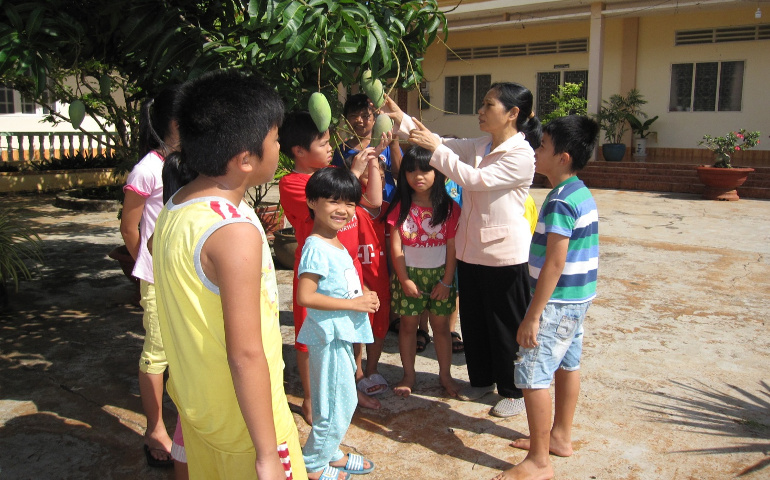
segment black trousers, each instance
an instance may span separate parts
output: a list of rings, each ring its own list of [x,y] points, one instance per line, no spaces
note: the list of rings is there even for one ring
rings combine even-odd
[[[475,387],[483,387],[496,383],[498,393],[505,398],[521,398],[524,394],[514,385],[514,362],[519,347],[516,341],[517,330],[525,314],[531,299],[528,268],[528,263],[509,266],[495,267],[471,264],[458,261],[458,271],[461,326],[467,366],[471,385]]]

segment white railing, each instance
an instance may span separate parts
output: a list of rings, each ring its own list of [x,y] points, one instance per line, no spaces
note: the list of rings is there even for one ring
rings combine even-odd
[[[91,132],[87,134],[83,132],[0,132],[0,159],[4,162],[16,162],[27,163],[34,160],[61,158],[67,155],[75,155],[78,151],[92,155],[98,155],[102,154],[109,158],[113,155],[118,133],[112,132]]]

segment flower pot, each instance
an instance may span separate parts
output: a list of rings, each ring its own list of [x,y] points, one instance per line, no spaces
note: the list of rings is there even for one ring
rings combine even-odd
[[[720,168],[709,166],[699,166],[697,169],[698,178],[706,187],[703,193],[703,198],[710,200],[718,200],[735,201],[739,200],[736,188],[742,185],[746,180],[749,174],[755,170],[752,168]]]
[[[602,145],[602,153],[605,161],[619,162],[623,160],[626,150],[626,145],[621,143],[606,143]]]
[[[275,203],[271,204],[267,203],[263,203],[255,207],[255,213],[260,220],[267,236],[268,240],[273,240],[275,232],[282,226],[283,216],[282,211],[279,205]]]
[[[295,252],[298,246],[294,228],[285,228],[274,232],[273,248],[277,262],[286,269],[294,269]]]
[[[635,138],[634,141],[633,156],[635,160],[639,162],[643,162],[646,157],[646,150],[647,138]]]

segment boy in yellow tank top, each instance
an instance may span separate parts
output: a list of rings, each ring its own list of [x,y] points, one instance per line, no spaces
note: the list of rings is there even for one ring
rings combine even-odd
[[[178,191],[168,202],[159,216],[152,245],[160,324],[169,363],[168,391],[180,412],[190,479],[307,479],[295,424],[283,388],[282,342],[278,322],[278,300],[274,268],[263,229],[251,210],[240,203],[246,189],[271,180],[277,167],[279,143],[276,131],[283,117],[283,105],[274,90],[253,77],[233,71],[217,71],[185,84],[177,101],[177,116],[182,144],[181,165],[199,175]]]

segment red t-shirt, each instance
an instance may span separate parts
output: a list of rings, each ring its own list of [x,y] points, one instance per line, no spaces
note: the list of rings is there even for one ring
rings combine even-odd
[[[293,288],[293,313],[295,324],[295,339],[299,332],[306,315],[305,309],[297,304],[296,297],[298,279],[297,274],[297,268],[305,241],[312,231],[313,225],[306,199],[305,188],[311,175],[293,172],[283,177],[279,182],[279,189],[280,203],[288,220],[294,228],[298,246],[295,252]],[[358,258],[359,236],[359,220],[357,215],[337,233],[338,238],[348,251],[359,274],[359,278],[363,278],[361,264]],[[295,348],[302,351],[306,351],[306,346],[295,342]]]
[[[384,338],[388,331],[390,311],[390,289],[387,258],[386,227],[384,220],[384,215],[388,207],[388,202],[383,202],[378,216],[374,219],[367,210],[360,206],[356,208],[359,219],[359,237],[358,258],[362,266],[364,284],[370,289],[377,293],[381,305],[377,312],[369,314],[372,325],[373,334],[378,338]]]

